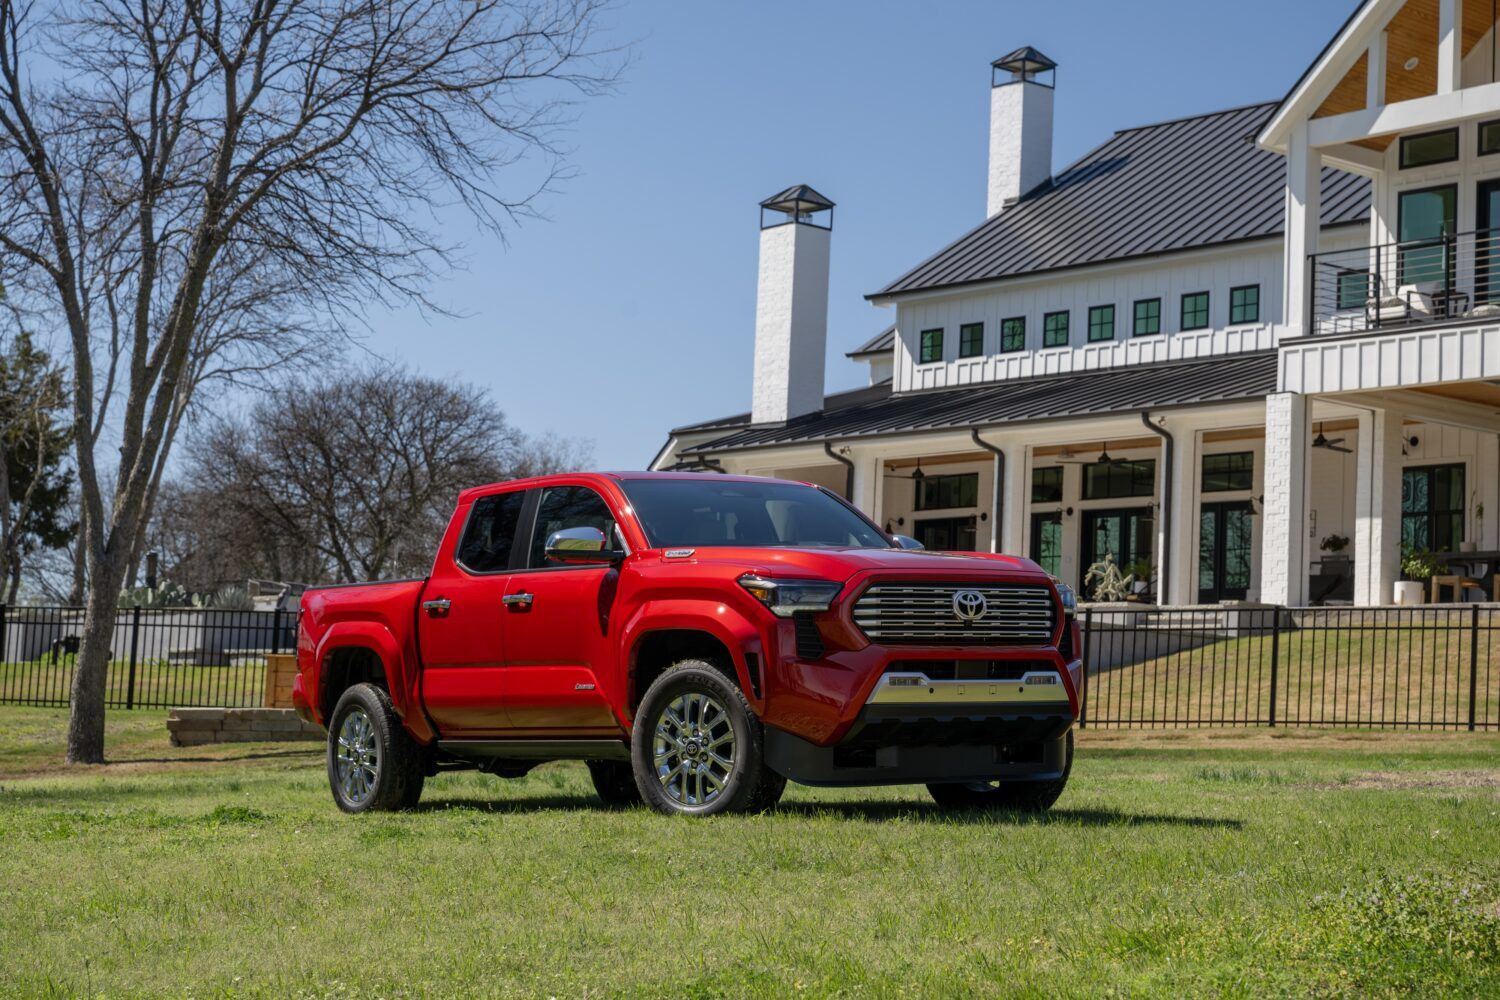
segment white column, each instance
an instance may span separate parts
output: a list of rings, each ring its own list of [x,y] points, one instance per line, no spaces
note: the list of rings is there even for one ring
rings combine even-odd
[[[865,453],[856,451],[850,458],[854,462],[853,477],[853,494],[851,502],[873,520],[880,524],[882,517],[883,477],[884,467],[883,460],[874,452]]]
[[[1401,511],[1403,414],[1391,409],[1377,409],[1362,412],[1358,418],[1358,439],[1356,443],[1355,520],[1353,543],[1355,570],[1355,603],[1362,605],[1388,605],[1394,600],[1393,585],[1399,575]]]
[[[1366,108],[1375,108],[1385,104],[1385,70],[1387,58],[1387,47],[1388,33],[1380,30],[1373,38],[1367,52],[1367,79]]]
[[[1307,127],[1303,125],[1292,132],[1290,139],[1287,161],[1285,249],[1284,254],[1284,323],[1293,337],[1307,332],[1308,305],[1311,297],[1309,256],[1318,251],[1322,161],[1320,153],[1308,146]]]
[[[1197,602],[1198,510],[1201,445],[1199,430],[1182,419],[1168,419],[1165,429],[1173,435],[1170,504],[1171,512],[1170,539],[1166,534],[1167,526],[1158,524],[1158,552],[1164,544],[1170,556],[1164,568],[1162,601],[1174,605],[1192,604]]]
[[[1462,21],[1463,5],[1462,0],[1439,0],[1438,53],[1437,90],[1439,94],[1450,93],[1461,89],[1462,61]]]
[[[1306,555],[1307,523],[1306,473],[1308,438],[1308,401],[1305,395],[1294,393],[1273,393],[1266,398],[1266,426],[1261,567],[1261,599],[1272,604],[1299,605],[1306,601],[1307,564]]]
[[[1001,552],[1016,556],[1026,556],[1029,550],[1028,519],[1031,475],[1030,470],[1030,448],[1020,444],[1002,445],[1006,454],[1000,548]]]

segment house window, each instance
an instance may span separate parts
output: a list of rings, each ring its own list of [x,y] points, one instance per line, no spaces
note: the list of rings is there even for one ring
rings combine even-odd
[[[1208,328],[1209,324],[1209,292],[1204,292],[1184,294],[1181,300],[1181,320],[1180,329],[1186,331]]]
[[[1231,288],[1230,299],[1230,325],[1258,323],[1260,318],[1259,311],[1259,297],[1260,287],[1256,285]]]
[[[1338,310],[1360,309],[1365,307],[1370,296],[1370,272],[1363,270],[1341,272],[1337,278],[1337,306]]]
[[[978,505],[978,473],[938,475],[929,476],[917,481],[916,500],[916,510],[920,511],[972,507]]]
[[[1000,349],[1002,353],[1020,351],[1025,348],[1025,333],[1026,321],[1024,316],[1001,320],[1001,342]]]
[[[1033,504],[1059,503],[1063,500],[1063,468],[1059,466],[1033,468],[1031,499]]]
[[[1112,305],[1090,307],[1088,315],[1088,341],[1093,342],[1114,340],[1114,331],[1115,309]]]
[[[960,358],[969,358],[978,356],[983,354],[984,327],[983,323],[969,323],[960,326]]]
[[[1500,120],[1480,123],[1478,127],[1478,154],[1483,155],[1488,155],[1500,152]]]
[[[1090,464],[1083,467],[1084,475],[1083,500],[1095,500],[1150,496],[1154,495],[1156,463],[1154,459],[1132,460],[1117,460]]]
[[[1457,188],[1453,185],[1443,185],[1438,187],[1400,192],[1398,196],[1398,285],[1439,283],[1451,276],[1452,264],[1449,247],[1445,239],[1455,233]]]
[[[1249,490],[1253,488],[1253,452],[1237,452],[1232,453],[1204,455],[1202,461],[1202,492],[1219,492]]]
[[[1069,328],[1070,314],[1065,311],[1049,313],[1044,316],[1043,347],[1056,347],[1067,346],[1069,342]]]
[[[1456,550],[1464,538],[1465,470],[1462,464],[1406,468],[1403,473],[1402,500],[1402,544],[1404,548],[1444,552]]]
[[[1406,169],[1454,161],[1459,158],[1459,129],[1452,128],[1416,135],[1403,137],[1400,141],[1400,169]]]
[[[1142,336],[1155,335],[1161,333],[1161,298],[1156,298],[1136,301],[1134,305],[1133,336]]]
[[[943,344],[944,330],[939,328],[922,331],[920,335],[919,358],[919,363],[926,364],[940,362],[943,358]]]

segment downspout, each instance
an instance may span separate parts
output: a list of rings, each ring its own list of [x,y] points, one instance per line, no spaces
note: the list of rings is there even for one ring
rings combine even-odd
[[[977,428],[971,428],[971,436],[975,445],[995,456],[992,489],[992,507],[991,552],[1000,553],[1002,518],[1004,512],[1003,493],[1006,459],[1004,451],[1000,448],[983,440]]]
[[[832,443],[824,442],[825,453],[835,461],[845,466],[846,470],[844,496],[847,501],[858,506],[853,496],[854,490],[855,466],[854,462],[848,458],[838,454],[834,451]]]
[[[1171,582],[1172,499],[1173,487],[1173,461],[1174,439],[1167,430],[1151,422],[1149,412],[1142,411],[1141,416],[1143,424],[1163,439],[1163,466],[1161,507],[1161,569],[1159,573],[1160,586],[1157,601],[1158,605],[1164,604],[1167,593],[1167,583]]]

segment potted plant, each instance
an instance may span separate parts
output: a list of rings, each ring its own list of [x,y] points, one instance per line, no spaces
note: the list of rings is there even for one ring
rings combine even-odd
[[[1132,582],[1132,597],[1139,599],[1149,591],[1151,584],[1153,569],[1149,559],[1141,558],[1131,563],[1125,568]]]
[[[1091,565],[1086,572],[1083,581],[1084,587],[1091,591],[1094,600],[1105,603],[1117,603],[1125,600],[1133,593],[1134,577],[1123,573],[1115,562],[1112,554],[1106,554],[1103,560]]]
[[[1423,603],[1429,580],[1437,573],[1439,567],[1431,552],[1424,548],[1407,547],[1403,551],[1400,567],[1404,579],[1395,583],[1394,601],[1398,605],[1417,605]]]
[[[1472,552],[1476,551],[1483,539],[1483,529],[1484,505],[1476,489],[1471,495],[1471,503],[1474,513],[1474,531],[1471,537],[1460,543],[1459,550],[1463,552]]]
[[[1346,565],[1350,558],[1344,554],[1350,542],[1349,537],[1335,533],[1324,537],[1320,543],[1320,550],[1325,553],[1321,561],[1325,564],[1337,564],[1331,569],[1325,569],[1324,572],[1347,572]]]

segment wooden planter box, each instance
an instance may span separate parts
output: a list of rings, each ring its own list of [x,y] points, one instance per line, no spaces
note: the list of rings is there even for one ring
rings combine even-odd
[[[263,705],[268,708],[293,708],[292,693],[293,680],[297,672],[296,658],[294,654],[268,654],[264,657],[266,662]]]

